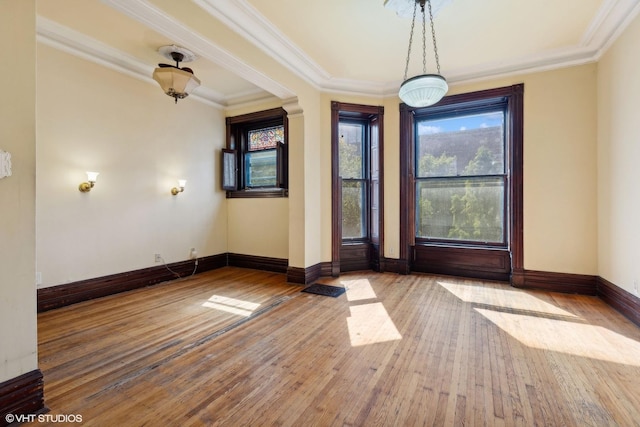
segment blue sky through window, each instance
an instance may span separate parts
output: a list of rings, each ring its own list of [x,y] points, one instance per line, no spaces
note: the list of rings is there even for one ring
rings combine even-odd
[[[494,112],[439,119],[429,119],[418,122],[418,131],[419,135],[423,135],[447,132],[454,132],[466,130],[482,128],[503,126],[504,122],[504,118],[502,110]]]

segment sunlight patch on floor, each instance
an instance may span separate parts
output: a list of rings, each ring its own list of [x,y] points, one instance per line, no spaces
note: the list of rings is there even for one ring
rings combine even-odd
[[[500,307],[506,309],[529,311],[533,311],[550,315],[560,316],[578,319],[579,317],[557,306],[544,301],[530,294],[520,290],[514,289],[509,289],[507,285],[503,287],[497,288],[467,284],[459,284],[451,282],[441,281],[436,282],[461,300],[468,303],[480,304]]]
[[[203,303],[202,306],[223,311],[230,313],[247,317],[251,315],[260,305],[260,304],[242,300],[217,295],[213,295],[209,300]]]
[[[352,347],[390,341],[400,340],[402,337],[392,320],[381,302],[375,303],[349,306],[351,317],[346,318]]]
[[[640,366],[640,343],[608,329],[595,325],[545,317],[537,317],[527,314],[517,314],[486,309],[476,308],[475,310],[511,336],[526,346],[543,350],[558,352],[610,362],[634,366]]]
[[[373,299],[378,298],[374,291],[368,279],[359,279],[357,280],[341,281],[341,283],[345,288],[348,301],[357,301],[369,299]]]

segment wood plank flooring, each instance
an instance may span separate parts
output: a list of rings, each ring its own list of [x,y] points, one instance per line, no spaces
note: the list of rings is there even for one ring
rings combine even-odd
[[[337,279],[321,279],[325,283],[348,288],[338,299],[299,292],[302,287],[285,283],[285,275],[228,267],[188,278],[39,314],[39,363],[44,375],[46,404],[55,414],[81,414],[84,425],[256,426],[261,425],[304,426],[455,426],[466,425],[513,426],[640,426],[640,329],[595,297],[518,290],[501,283],[417,274],[407,276],[366,272],[345,274]]]

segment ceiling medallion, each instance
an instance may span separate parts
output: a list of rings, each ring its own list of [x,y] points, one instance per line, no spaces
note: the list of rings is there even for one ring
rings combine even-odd
[[[412,18],[415,2],[415,0],[384,0],[384,7],[391,10],[395,11],[399,17],[406,18]],[[440,9],[450,3],[453,0],[432,0],[432,11],[434,16],[436,16]]]
[[[165,94],[174,98],[176,104],[179,99],[184,99],[195,89],[200,85],[200,80],[196,78],[191,68],[184,67],[180,68],[180,62],[190,62],[197,59],[197,55],[185,48],[173,45],[161,47],[158,51],[161,55],[176,62],[176,65],[164,64],[158,64],[158,68],[153,71],[153,79],[157,81],[160,85]]]

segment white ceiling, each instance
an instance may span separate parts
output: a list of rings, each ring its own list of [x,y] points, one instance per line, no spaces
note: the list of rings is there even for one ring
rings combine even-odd
[[[158,62],[168,62],[156,52],[161,45],[175,44],[193,50],[201,57],[189,65],[203,84],[192,97],[222,108],[277,97],[283,99],[294,95],[280,82],[274,82],[220,47],[214,36],[206,36],[194,29],[223,24],[302,78],[320,90],[388,97],[396,93],[403,77],[411,19],[398,16],[394,11],[384,7],[385,0],[37,0],[38,41],[155,84],[150,75]],[[434,2],[438,8],[435,24],[442,75],[452,84],[510,74],[544,70],[597,61],[609,45],[640,10],[640,0],[445,0]],[[409,75],[421,73],[421,28],[417,30]],[[427,54],[427,68],[431,73],[435,67],[432,53]],[[430,53],[429,28],[426,42]]]

